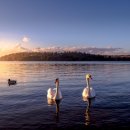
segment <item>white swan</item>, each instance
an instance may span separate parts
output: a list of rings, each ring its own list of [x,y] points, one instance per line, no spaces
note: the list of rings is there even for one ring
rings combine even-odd
[[[55,80],[56,88],[52,89],[53,88],[49,88],[47,92],[47,98],[53,100],[61,100],[62,99],[62,95],[59,87],[59,79],[58,78]]]
[[[95,91],[90,85],[90,79],[92,79],[92,76],[89,74],[87,74],[86,77],[87,86],[85,87],[82,93],[83,98],[84,100],[88,98],[94,98],[96,96]]]

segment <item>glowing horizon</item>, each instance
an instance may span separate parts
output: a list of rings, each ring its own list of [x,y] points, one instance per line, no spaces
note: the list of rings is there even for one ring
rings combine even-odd
[[[130,25],[129,27],[130,19],[130,7],[129,9],[130,1],[128,0],[97,0],[99,1],[83,0],[82,2],[79,0],[71,0],[73,1],[66,0],[60,1],[62,0],[51,1],[45,0],[37,0],[39,1],[33,0],[21,0],[19,1],[15,0],[15,3],[13,0],[7,1],[9,0],[1,0],[0,5],[0,29],[1,27],[0,34],[0,41],[3,39],[3,42],[0,42],[1,48],[9,48],[19,43],[25,44],[23,46],[39,47],[58,46],[62,47],[67,46],[93,46],[102,48],[103,47],[111,46],[115,48],[122,48],[130,50],[130,40],[129,36],[130,32]]]

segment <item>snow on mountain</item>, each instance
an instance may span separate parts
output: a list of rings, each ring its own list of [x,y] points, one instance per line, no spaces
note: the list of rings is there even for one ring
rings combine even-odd
[[[108,48],[104,48],[88,47],[53,47],[41,48],[39,47],[32,49],[25,48],[20,45],[22,44],[19,44],[17,45],[13,48],[9,50],[0,50],[0,56],[1,56],[14,53],[23,52],[64,52],[68,51],[73,52],[77,52],[88,53],[93,54],[108,55],[126,55],[130,54],[130,53],[120,48],[111,48],[113,47]]]
[[[2,50],[0,52],[0,56],[2,56],[14,53],[25,52],[31,52],[31,50],[23,47],[22,48],[21,44],[17,44],[14,48],[10,49]]]
[[[125,55],[130,54],[130,52],[124,50],[120,48],[111,48],[113,47],[109,48],[103,48],[89,47],[52,47],[42,48],[38,47],[40,48],[36,48],[31,51],[36,52],[68,52],[66,51],[73,52],[77,52],[88,53],[93,54],[108,55]]]
[[[59,47],[53,47],[41,48],[40,47],[32,49],[33,52],[64,52],[63,48]]]
[[[32,50],[22,47],[21,44],[16,45],[13,49],[9,50],[16,53],[17,52],[30,52]]]

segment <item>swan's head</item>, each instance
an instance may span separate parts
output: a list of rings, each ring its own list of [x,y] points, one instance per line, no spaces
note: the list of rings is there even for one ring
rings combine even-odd
[[[86,74],[86,80],[91,79],[92,79],[92,76],[90,74]]]
[[[55,81],[56,86],[59,86],[59,80],[58,77]]]

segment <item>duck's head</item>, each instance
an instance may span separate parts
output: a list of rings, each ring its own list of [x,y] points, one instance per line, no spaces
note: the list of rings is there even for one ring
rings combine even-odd
[[[92,78],[91,74],[86,74],[86,80],[91,79],[92,79]]]
[[[8,79],[8,83],[9,82],[12,80]]]
[[[56,86],[59,86],[59,79],[57,77],[55,81]]]

